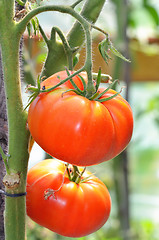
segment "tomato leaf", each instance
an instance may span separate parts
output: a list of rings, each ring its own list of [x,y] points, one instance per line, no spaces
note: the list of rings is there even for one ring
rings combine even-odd
[[[77,94],[82,95],[83,95],[83,91],[81,90],[80,89],[74,82],[72,78],[70,78],[70,81],[73,86],[77,92]],[[67,68],[66,69],[67,75],[70,76],[70,74]]]
[[[106,35],[106,38],[101,42],[100,42],[98,47],[101,54],[106,63],[108,64],[108,60],[111,59],[111,58],[108,53],[108,51],[110,51],[116,56],[120,58],[125,61],[130,62],[130,60],[125,57],[115,48],[110,40],[108,35]]]
[[[99,98],[103,96],[107,91],[113,87],[113,85],[119,80],[116,80],[112,82],[108,87],[108,89],[107,87],[104,91],[97,95],[98,96],[94,98],[94,100],[99,101]]]
[[[86,94],[86,90],[87,86],[85,81],[83,77],[79,74],[78,75],[82,82],[84,88],[83,93],[85,97]]]
[[[108,55],[109,47],[110,44],[108,38],[107,38],[105,39],[101,42],[100,42],[98,47],[101,54],[106,63],[108,64],[108,60],[112,58]]]
[[[35,36],[36,34],[39,29],[39,22],[37,18],[35,16],[31,21],[34,33]]]
[[[31,26],[30,21],[27,25],[27,29],[29,37],[31,36]]]
[[[113,54],[125,61],[130,62],[131,62],[131,61],[122,55],[112,44],[111,42],[110,50]]]
[[[28,34],[30,38],[32,35],[32,34],[36,35],[37,33],[38,31],[39,33],[39,22],[37,18],[35,17],[32,19],[31,20],[28,24],[27,27]]]
[[[79,61],[79,53],[77,53],[73,59],[73,69]]]

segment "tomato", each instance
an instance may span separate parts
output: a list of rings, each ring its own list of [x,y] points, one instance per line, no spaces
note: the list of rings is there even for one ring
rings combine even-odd
[[[109,217],[111,206],[111,201],[109,193],[105,185],[98,178],[87,171],[84,172],[82,179],[86,178],[85,182],[76,183],[70,180],[67,173],[65,164],[61,161],[53,159],[48,159],[40,162],[30,169],[27,176],[27,193],[26,197],[27,213],[32,220],[45,227],[61,235],[69,237],[81,237],[96,231],[103,226]],[[54,190],[54,195],[50,195],[46,200],[43,195],[48,188]]]
[[[87,166],[101,163],[102,162],[113,158],[119,154],[127,145],[131,139],[133,127],[133,116],[131,108],[128,103],[120,94],[113,98],[113,99],[102,102],[90,100],[85,97],[78,95],[75,92],[67,90],[74,89],[70,81],[68,81],[50,92],[40,93],[36,99],[31,103],[28,114],[28,124],[31,134],[36,142],[49,154],[54,157],[75,165],[82,166]],[[55,85],[67,77],[66,70],[53,75],[44,81],[41,86],[46,88],[46,89]],[[83,84],[81,80],[78,76],[72,78],[79,88],[83,91]],[[115,94],[116,92],[110,89],[100,98],[106,98]],[[87,83],[86,74],[82,73],[83,77]],[[99,92],[103,92],[104,88],[99,88]]]

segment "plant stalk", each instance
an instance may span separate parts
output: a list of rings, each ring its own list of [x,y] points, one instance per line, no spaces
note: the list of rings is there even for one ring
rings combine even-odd
[[[10,174],[6,175],[4,179],[5,191],[10,194],[21,193],[25,192],[27,168],[28,160],[29,155],[27,150],[29,133],[26,128],[26,124],[27,116],[23,109],[22,99],[21,94],[20,78],[19,57],[19,51],[20,35],[17,30],[16,25],[14,21],[14,1],[4,1],[0,0],[0,9],[2,9],[0,16],[0,41],[2,56],[3,67],[4,81],[6,97],[7,110],[8,122],[8,127],[9,143],[8,150],[10,157],[8,160],[8,166]],[[25,196],[20,197],[5,197],[5,240],[25,240],[25,217],[26,213],[25,206]],[[18,180],[14,178],[18,176]]]

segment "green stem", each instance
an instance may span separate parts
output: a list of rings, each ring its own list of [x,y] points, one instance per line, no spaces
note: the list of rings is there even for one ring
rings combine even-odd
[[[100,32],[107,36],[109,39],[109,34],[102,29],[98,27],[93,24],[91,24],[91,27]]]
[[[71,179],[71,177],[69,168],[69,164],[67,162],[66,166],[66,170],[69,178],[70,181]]]
[[[34,9],[20,21],[16,23],[13,21],[15,13],[14,11],[15,7],[14,5],[15,1],[11,0],[3,1],[5,0],[0,0],[0,41],[2,56],[6,96],[9,134],[9,151],[10,157],[7,161],[10,173],[5,177],[13,180],[10,181],[10,185],[6,185],[5,191],[12,194],[18,193],[22,193],[26,191],[26,179],[28,160],[28,145],[29,133],[26,127],[26,122],[27,116],[23,108],[21,93],[20,80],[19,57],[19,44],[21,35],[23,34],[27,25],[32,18],[39,13],[46,11],[58,11],[69,14],[76,18],[79,22],[83,22],[83,30],[86,35],[87,41],[91,42],[90,35],[87,39],[87,34],[90,34],[90,25],[86,20],[74,11],[72,7],[58,6],[45,6]],[[20,197],[6,197],[5,202],[5,232],[6,240],[25,240],[25,217],[26,213],[25,206],[25,196]],[[91,44],[89,44],[90,49],[87,53],[89,60],[91,58]],[[14,176],[19,179],[16,185],[14,185]],[[91,65],[85,68],[90,72]],[[91,72],[88,77],[91,81]],[[20,0],[16,2],[22,3],[22,1]],[[83,67],[79,72],[84,69]]]
[[[72,8],[68,6],[56,6],[53,5],[49,6],[44,6],[34,9],[30,12],[18,23],[18,27],[20,32],[23,33],[29,21],[38,14],[47,11],[57,11],[62,13],[66,13],[72,16],[78,20],[81,24],[85,33],[86,41],[86,58],[84,66],[84,70],[86,70],[88,79],[87,90],[87,95],[88,99],[90,97],[94,94],[95,90],[92,77],[92,50],[91,37],[90,30],[91,28],[91,24],[80,15]]]
[[[80,175],[80,173],[78,167],[74,165],[72,165],[73,167],[73,176],[71,181],[76,182],[74,183],[78,183]]]
[[[48,53],[42,70],[41,77],[43,77],[47,78],[54,74],[54,73],[58,72],[62,70],[67,66],[68,68],[67,58],[62,43],[59,41],[52,41],[52,47],[48,48]],[[85,0],[82,10],[80,14],[91,23],[94,23],[97,19],[105,2],[105,0]],[[67,39],[71,48],[76,48],[76,51],[73,56],[75,56],[75,55],[78,50],[79,52],[82,45],[85,41],[85,33],[82,26],[81,25],[77,20],[69,32],[67,36]],[[52,35],[51,38],[52,40]]]
[[[0,9],[3,9],[0,14],[0,41],[2,56],[4,79],[7,106],[8,124],[9,145],[8,150],[10,157],[8,160],[9,176],[16,174],[19,176],[19,181],[14,187],[14,181],[7,185],[6,185],[5,191],[12,194],[17,193],[25,192],[28,157],[28,149],[27,151],[29,133],[26,128],[26,124],[27,116],[23,109],[20,84],[19,54],[19,50],[20,34],[18,34],[15,22],[13,21],[14,15],[14,1],[0,1]],[[14,239],[17,240],[25,240],[25,196],[20,197],[14,197],[16,198],[8,197],[5,198],[5,239],[8,240]]]
[[[82,180],[86,180],[84,179],[82,179],[82,177],[86,169],[86,168],[85,166],[82,172],[80,172],[80,171],[78,167],[79,166],[72,165],[73,169],[72,176],[70,176],[70,181],[72,181],[76,183],[77,184],[79,184]]]
[[[65,79],[61,81],[57,84],[56,85],[56,86],[46,89],[42,90],[39,91],[41,92],[49,92],[53,90],[59,86],[63,84],[67,81],[75,76],[81,72],[84,71],[84,67],[82,67],[82,68],[78,70],[69,76]],[[29,87],[28,90],[31,90]]]

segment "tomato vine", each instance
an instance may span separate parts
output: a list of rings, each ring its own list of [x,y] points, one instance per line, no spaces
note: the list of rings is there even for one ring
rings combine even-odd
[[[65,99],[69,95],[71,97],[76,94],[90,103],[95,102],[105,104],[105,101],[114,99],[121,100],[120,94],[110,90],[111,85],[105,90],[99,91],[99,87],[102,77],[109,81],[112,77],[102,74],[100,69],[98,74],[92,74],[92,55],[91,36],[90,32],[92,27],[97,28],[74,9],[83,0],[79,0],[70,6],[47,5],[31,9],[27,1],[17,0],[16,2],[22,6],[24,6],[24,10],[15,13],[15,1],[11,0],[6,1],[0,0],[0,42],[2,54],[4,79],[7,104],[8,123],[9,135],[9,142],[8,155],[4,154],[0,147],[0,152],[6,166],[7,173],[4,179],[6,197],[5,202],[5,228],[6,240],[25,240],[25,216],[26,210],[25,206],[26,184],[26,179],[29,155],[28,146],[30,133],[27,127],[27,113],[23,107],[20,79],[19,58],[19,46],[20,40],[26,28],[30,31],[30,27],[32,23],[34,33],[37,32],[38,21],[35,17],[40,13],[48,11],[56,11],[73,16],[82,26],[82,31],[84,32],[86,41],[86,59],[83,67],[75,72],[71,73],[66,69],[65,74],[67,74],[64,79],[58,80],[57,84],[50,88],[42,83],[39,77],[37,83],[37,87],[28,87],[28,90],[34,91],[29,101],[35,100],[41,96],[48,96],[55,90],[60,93],[60,99]],[[63,43],[62,48],[68,61],[69,70],[73,70],[73,58],[81,45],[83,40],[76,46],[72,45],[69,34],[66,38],[60,29],[56,28],[52,28],[51,38],[47,39],[41,27],[39,27],[42,35],[48,46],[56,45],[56,33],[59,35]],[[132,116],[128,105],[124,102],[128,111],[127,115],[130,119],[130,127],[124,136],[127,141],[122,142],[122,130],[123,122],[117,130],[119,137],[118,142],[123,144],[116,144],[113,154],[118,154],[129,141],[132,133]],[[85,173],[77,168],[78,159],[73,158],[75,164],[72,168],[72,172],[67,168],[69,179],[76,186],[80,184],[88,184],[83,177]],[[104,192],[109,206],[107,210],[104,202],[100,211],[106,213],[99,225],[96,228],[96,219],[94,218],[94,225],[93,229],[85,229],[83,234],[88,234],[102,226],[108,217],[110,208],[110,199],[109,194],[103,184],[100,183]],[[103,42],[100,49],[105,59],[109,58],[106,53],[109,47],[116,55],[121,56],[112,45],[106,33],[106,41]],[[95,139],[87,149],[90,153],[90,146],[96,149],[100,141],[100,132],[104,132],[105,126],[100,127],[101,125],[99,120],[98,126],[100,130],[99,132],[92,130]],[[108,145],[109,153],[109,159],[112,157],[110,148],[110,138],[113,139],[111,135],[104,133],[104,139],[101,139]],[[104,0],[98,1],[99,7],[93,15],[95,22],[104,3]],[[109,123],[108,133],[113,132],[115,128],[111,119],[110,114],[107,118],[111,121]],[[62,89],[62,85],[66,85],[71,83],[71,88]],[[86,165],[95,164],[91,157]],[[86,72],[87,80],[82,76],[84,70]],[[80,86],[73,80],[74,77],[78,79]],[[96,1],[88,0],[86,3],[90,2],[96,5]],[[97,150],[96,154],[98,158],[101,153]],[[79,164],[85,164],[86,161],[82,162],[81,157]],[[96,85],[93,80],[94,75],[96,79]],[[103,154],[99,162],[103,161]],[[93,122],[94,126],[96,123],[96,118]],[[63,68],[62,63],[58,68]],[[74,157],[78,156],[76,151]],[[94,197],[97,197],[93,190]],[[75,233],[71,233],[71,235],[75,236]],[[43,73],[40,78],[44,77]],[[91,207],[91,199],[89,199]],[[76,39],[75,36],[71,38]],[[117,111],[118,107],[114,109]],[[77,28],[75,32],[77,33]],[[126,135],[128,131],[128,136]]]

